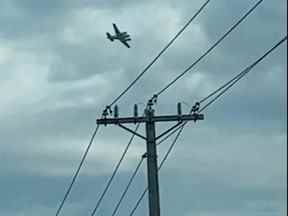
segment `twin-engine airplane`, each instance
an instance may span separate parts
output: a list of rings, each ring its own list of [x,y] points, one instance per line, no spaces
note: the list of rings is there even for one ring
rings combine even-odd
[[[108,39],[111,41],[117,40],[116,39],[120,41],[128,48],[130,48],[130,46],[127,41],[131,41],[130,35],[126,32],[119,32],[121,31],[117,28],[116,24],[113,23],[113,27],[115,32],[115,35],[111,35],[111,34],[107,32],[106,34]]]

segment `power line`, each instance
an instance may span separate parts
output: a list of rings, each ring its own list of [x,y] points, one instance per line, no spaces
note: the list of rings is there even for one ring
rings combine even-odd
[[[136,167],[136,168],[130,178],[127,185],[124,190],[120,198],[113,211],[112,216],[115,216],[121,204],[129,189],[131,185],[143,162],[144,158],[145,157],[142,157],[137,166]]]
[[[199,101],[200,104],[204,102],[209,99],[209,98],[213,96],[218,92],[225,88],[227,86],[234,81],[237,80],[245,74],[247,70],[248,71],[249,70],[250,72],[251,68],[249,67],[246,68],[246,69],[237,75],[232,79],[217,89],[205,97]]]
[[[91,214],[91,216],[94,216],[100,205],[111,184],[115,176],[118,171],[121,164],[124,158],[127,153],[129,148],[133,141],[135,137],[135,134],[132,134],[132,135],[126,147],[125,148],[123,153],[112,174],[107,183],[105,187],[105,188],[100,196],[100,197],[97,202],[96,205]],[[138,122],[134,131],[135,132],[139,129],[140,125]]]
[[[179,130],[182,126],[182,124],[181,124],[175,128],[161,140],[157,143],[158,146],[163,143],[163,142],[169,138]]]
[[[200,101],[203,102],[221,90],[222,90],[218,95],[209,102],[201,109],[198,111],[201,112],[203,111],[214,102],[221,96],[237,82],[247,74],[259,63],[265,58],[273,51],[284,42],[287,40],[287,35],[282,39],[270,49],[262,56],[253,63],[246,68],[240,73],[233,78],[225,84],[213,92],[203,99]],[[159,166],[159,171],[167,159],[169,155],[173,149],[183,130],[185,126],[188,122],[183,122],[180,126],[170,133],[165,139],[167,139],[177,131],[179,131],[178,132],[169,148],[161,162]],[[138,207],[146,194],[148,190],[147,186],[137,201],[129,216],[133,216]],[[191,113],[193,109],[193,107],[190,112]]]
[[[287,40],[287,35],[284,37],[271,48],[267,51],[266,51],[264,55],[263,55],[250,65],[243,70],[238,74],[230,80],[211,93],[207,96],[200,100],[199,103],[203,103],[218,92],[221,91],[218,95],[202,107],[199,111],[200,112],[204,111],[205,109],[213,103],[228,90],[234,85],[241,79],[246,75],[258,64],[268,56],[272,52],[279,46]],[[176,132],[181,129],[186,122],[184,122],[184,123],[176,128],[169,134],[164,138],[165,140],[167,139]],[[162,141],[161,141],[157,144],[159,145]],[[191,113],[192,109],[190,112]]]
[[[144,191],[143,191],[141,195],[137,201],[134,207],[130,213],[129,216],[133,216],[138,207],[146,194],[148,191],[148,187],[146,187]]]
[[[203,54],[192,64],[185,70],[180,74],[173,80],[169,83],[155,95],[158,96],[159,96],[164,92],[188,72],[197,64],[206,56],[223,41],[233,30],[249,16],[263,1],[264,0],[259,0],[256,4],[239,19],[226,33],[221,37]]]
[[[83,155],[79,165],[76,171],[68,188],[57,210],[56,215],[57,216],[59,215],[63,207],[63,206],[67,199],[76,180],[83,165],[89,151],[92,145],[94,139],[99,129],[100,125],[97,125],[97,126],[94,131],[91,138],[89,143]]]
[[[173,43],[182,33],[191,23],[203,10],[210,1],[211,0],[207,0],[200,8],[192,17],[180,30],[172,39],[159,53],[143,70],[128,86],[118,97],[116,97],[108,107],[110,107],[114,105],[123,95],[127,93],[138,80],[148,71],[151,67],[160,57]]]
[[[200,112],[204,110],[213,103],[221,96],[233,86],[241,79],[246,75],[258,64],[263,60],[272,52],[284,42],[287,40],[287,35],[284,37],[278,42],[270,49],[263,54],[265,55],[263,55],[237,75],[229,81],[216,90],[200,101],[201,102],[203,102],[214,95],[221,90],[222,90],[217,96],[210,101],[201,109],[198,111]]]
[[[159,170],[161,169],[168,157],[174,147],[182,132],[187,122],[184,122],[180,128],[179,127],[178,132],[169,148],[161,162],[159,166]]]
[[[241,79],[246,75],[258,64],[268,56],[272,52],[279,46],[287,40],[287,35],[284,37],[271,48],[267,51],[263,55],[250,65],[243,70],[238,74],[230,80],[211,93],[210,94],[199,101],[200,104],[204,102],[213,96],[220,91],[221,91],[219,94],[206,104],[205,105],[205,106],[201,108],[198,112],[202,112],[203,111],[209,106],[213,103],[229,89],[234,85]],[[181,128],[184,125],[180,125],[180,126],[176,128],[169,134],[164,138],[166,139],[168,138]]]

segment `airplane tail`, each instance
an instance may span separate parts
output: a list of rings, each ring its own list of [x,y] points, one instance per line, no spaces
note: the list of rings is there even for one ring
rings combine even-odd
[[[114,40],[110,34],[111,33],[106,32],[107,38],[111,41],[113,41]]]

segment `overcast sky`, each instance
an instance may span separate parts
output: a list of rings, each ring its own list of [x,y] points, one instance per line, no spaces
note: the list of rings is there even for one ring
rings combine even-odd
[[[103,108],[117,96],[158,53],[203,4],[205,0],[147,0],[143,1],[127,0],[0,0],[0,183],[0,215],[11,216],[49,216],[54,215],[84,151]],[[287,41],[256,67],[227,94],[204,112],[205,120],[187,126],[160,173],[160,195],[162,216],[286,216],[287,186],[287,98]],[[160,96],[155,107],[157,114],[176,114],[176,102],[186,102],[182,110],[187,112],[191,106],[257,59],[287,34],[287,0],[265,0],[227,39],[192,70]],[[135,103],[139,103],[140,113],[149,98],[185,69],[205,51],[257,1],[253,0],[212,0],[206,8],[162,57],[118,103],[121,117],[131,115]],[[117,126],[107,126],[100,129],[78,179],[64,207],[61,215],[77,216],[90,215],[103,188],[131,135]],[[109,216],[131,174],[145,150],[145,143],[136,137],[111,188],[104,199],[96,215]],[[146,184],[146,165],[144,163],[119,211],[119,216],[127,216]],[[112,32],[112,23],[117,23],[119,28],[129,32],[132,38],[130,50],[118,42],[111,43],[106,37],[105,32]],[[157,148],[160,160],[170,144],[171,139]],[[147,216],[147,197],[135,215]],[[162,122],[158,127],[158,132],[169,126]]]

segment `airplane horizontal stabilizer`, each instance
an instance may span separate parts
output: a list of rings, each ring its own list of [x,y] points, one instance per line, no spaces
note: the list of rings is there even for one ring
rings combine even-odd
[[[113,41],[114,40],[110,34],[111,33],[106,32],[107,38],[111,41]]]

